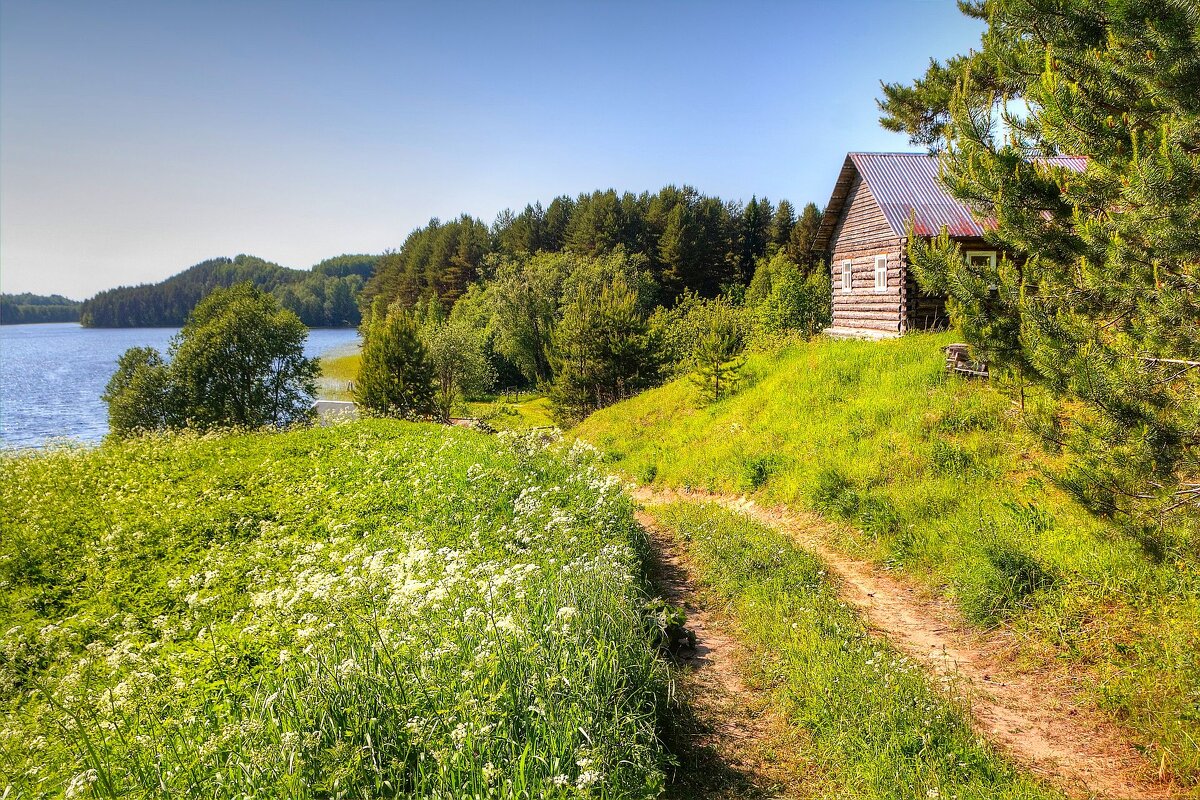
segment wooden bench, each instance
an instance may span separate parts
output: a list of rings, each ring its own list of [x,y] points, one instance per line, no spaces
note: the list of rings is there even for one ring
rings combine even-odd
[[[968,344],[963,343],[949,344],[945,349],[946,355],[946,371],[970,377],[989,378],[989,372],[986,363],[973,361],[970,357]]]

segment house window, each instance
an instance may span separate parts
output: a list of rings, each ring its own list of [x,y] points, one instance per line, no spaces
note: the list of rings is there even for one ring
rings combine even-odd
[[[887,291],[887,255],[875,256],[874,279],[874,291],[877,293],[883,293]]]
[[[842,275],[842,293],[850,293],[852,290],[852,260],[844,260],[841,267]]]
[[[997,255],[996,251],[967,251],[966,256],[968,264],[974,267],[989,267],[995,269],[997,262]]]

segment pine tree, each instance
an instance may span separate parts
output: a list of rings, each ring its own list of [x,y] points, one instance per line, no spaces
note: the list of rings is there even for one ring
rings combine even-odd
[[[436,411],[434,393],[434,371],[417,326],[410,314],[400,311],[393,311],[384,316],[374,315],[367,327],[358,379],[355,385],[355,401],[364,409],[381,415],[416,418],[432,415]]]
[[[773,256],[776,252],[787,249],[792,230],[796,223],[794,208],[790,202],[785,199],[780,201],[771,220],[769,232],[768,255]]]
[[[911,259],[924,288],[949,294],[952,314],[979,355],[1025,384],[1046,389],[1057,402],[1041,429],[1071,456],[1062,482],[1094,510],[1139,522],[1139,532],[1159,536],[1171,514],[1200,512],[1200,307],[1200,16],[1193,5],[1160,0],[1099,4],[1077,0],[1059,0],[1052,15],[1016,0],[962,4],[964,12],[988,23],[980,51],[931,66],[913,85],[884,85],[884,125],[942,153],[944,180],[952,193],[998,224],[988,238],[1008,256],[995,265],[969,262],[945,236],[928,246],[913,236]],[[1087,157],[1083,172],[1044,158],[1059,153]]]
[[[815,248],[816,237],[822,222],[823,214],[814,203],[808,203],[790,232],[786,252],[789,258],[800,267],[805,276],[811,275],[820,262],[820,255]]]
[[[731,393],[735,388],[744,360],[741,356],[743,345],[739,311],[722,298],[709,303],[705,309],[705,326],[697,339],[694,352],[696,371],[693,378],[707,400],[716,401]]]

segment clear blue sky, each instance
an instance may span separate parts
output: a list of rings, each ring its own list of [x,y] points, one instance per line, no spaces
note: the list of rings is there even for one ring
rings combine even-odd
[[[922,73],[930,56],[945,57],[977,44],[981,27],[958,13],[952,0],[822,3],[549,2],[545,3],[243,2],[59,2],[4,0],[0,13],[0,289],[86,296],[110,286],[162,279],[208,257],[246,252],[296,268],[345,252],[378,252],[399,246],[410,231],[434,216],[449,218],[465,211],[489,222],[504,208],[605,187],[638,192],[681,183],[727,199],[771,198],[823,205],[847,150],[908,150],[906,138],[879,129],[875,104],[880,80],[906,80]]]

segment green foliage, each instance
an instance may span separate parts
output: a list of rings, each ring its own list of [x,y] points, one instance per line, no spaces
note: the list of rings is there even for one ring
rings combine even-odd
[[[952,316],[981,357],[1015,376],[1019,385],[1043,386],[1057,403],[1056,445],[1069,455],[1061,482],[1093,511],[1126,519],[1135,532],[1163,534],[1176,516],[1200,517],[1200,303],[1200,242],[1196,235],[1200,208],[1200,107],[1196,102],[1200,60],[1200,25],[1192,4],[1145,0],[1101,5],[1074,0],[1057,4],[1053,14],[1018,0],[991,0],[961,8],[988,25],[979,50],[931,68],[910,86],[884,86],[884,125],[943,151],[944,180],[952,193],[998,223],[988,238],[1010,255],[995,265],[971,265],[945,237],[927,246],[914,236],[910,260],[924,287],[950,295]],[[1082,173],[1043,158],[1058,153],[1087,157]]]
[[[534,442],[385,420],[367,420],[271,435],[147,437],[114,446],[0,456],[0,616],[5,620],[0,657],[0,792],[15,797],[344,797],[656,798],[664,781],[655,720],[667,692],[663,668],[656,659],[638,570],[645,543],[618,482],[597,471],[585,449],[548,451]]]
[[[805,337],[813,336],[831,324],[831,292],[828,271],[823,268],[816,269],[806,276],[800,267],[786,255],[782,250],[770,259],[760,259],[746,295],[746,304],[755,336],[771,336],[789,332],[796,332]]]
[[[1028,653],[1046,652],[1049,665],[1088,676],[1082,691],[1132,730],[1154,760],[1188,785],[1200,780],[1200,760],[1195,749],[1194,702],[1200,687],[1200,565],[1193,526],[1185,519],[1168,526],[1157,548],[1124,535],[1113,521],[1095,516],[1049,479],[1062,462],[1043,451],[1000,386],[947,377],[942,349],[956,334],[913,334],[891,342],[814,340],[771,350],[750,349],[744,371],[756,378],[722,403],[706,404],[691,381],[680,379],[593,414],[573,432],[610,454],[614,470],[666,485],[741,494],[761,479],[754,497],[762,503],[819,509],[840,522],[837,546],[908,574],[938,593],[951,586],[954,597],[999,597],[1004,610],[995,618],[1022,640],[1037,644]],[[1034,560],[1054,583],[1029,593],[995,590],[1018,573],[997,556],[995,566],[983,549],[994,538]]]
[[[494,279],[487,288],[492,314],[492,322],[498,334],[496,342],[497,350],[516,365],[530,383],[539,383],[552,378],[550,352],[553,329],[558,316],[563,282],[577,261],[568,254],[540,254],[531,258],[503,262],[497,267]]]
[[[396,304],[408,309],[432,295],[436,295],[449,307],[479,277],[485,256],[490,252],[490,234],[486,225],[466,215],[445,224],[434,217],[426,227],[412,231],[398,251],[385,253],[374,275],[364,287],[360,303],[365,310],[381,301],[386,308]]]
[[[691,187],[668,186],[653,194],[618,193],[611,189],[555,199],[545,210],[540,204],[527,205],[519,214],[505,209],[490,228],[467,215],[446,224],[436,219],[411,234],[397,252],[387,254],[363,291],[362,307],[370,308],[377,298],[411,309],[434,294],[449,309],[474,280],[492,281],[497,262],[524,262],[540,253],[568,253],[588,259],[602,258],[621,249],[629,258],[641,258],[661,301],[668,304],[688,290],[712,298],[731,285],[746,283],[758,259],[782,250],[807,271],[813,264],[812,239],[821,218],[816,206],[808,204],[797,222],[792,205],[784,200],[777,207],[764,198],[754,198],[746,206],[703,195]],[[539,372],[540,381],[549,377]]]
[[[715,401],[730,393],[735,389],[744,361],[740,356],[744,343],[738,310],[723,299],[708,302],[704,307],[705,326],[701,330],[695,345],[694,355],[695,371],[693,378],[708,399]]]
[[[61,322],[75,322],[79,320],[81,303],[59,295],[46,296],[24,293],[20,294],[0,294],[0,324],[23,324]]]
[[[355,402],[363,409],[381,415],[408,418],[420,418],[432,415],[437,411],[434,383],[435,379],[434,365],[421,338],[420,330],[410,313],[398,310],[374,314],[365,331],[358,377],[354,389]]]
[[[425,324],[421,330],[421,337],[431,364],[436,387],[435,405],[443,421],[450,417],[455,405],[465,399],[478,397],[490,391],[495,384],[496,372],[488,357],[484,334],[463,321],[434,321]]]
[[[156,349],[148,347],[134,347],[119,356],[117,370],[109,380],[102,398],[108,405],[109,428],[114,435],[121,436],[168,429],[182,423],[177,409],[178,397],[171,387],[171,373],[168,365]]]
[[[248,255],[240,255],[234,258],[216,258],[198,264],[159,283],[106,290],[83,302],[80,311],[81,324],[92,327],[166,327],[182,325],[197,304],[213,290],[248,282],[275,295],[284,308],[293,311],[308,327],[336,327],[357,325],[360,320],[357,300],[365,280],[372,275],[379,256],[345,255],[322,261],[310,271],[294,270]]]
[[[597,274],[598,281],[575,281],[573,296],[565,297],[562,316],[555,329],[552,342],[555,378],[550,392],[557,416],[563,423],[577,422],[591,412],[631,395],[656,381],[658,374],[658,353],[638,293],[625,276],[619,274],[607,279]]]
[[[247,283],[215,290],[199,303],[169,347],[169,364],[152,348],[133,348],[120,358],[117,370],[106,388],[104,399],[109,405],[110,432],[119,437],[151,431],[193,427],[200,430],[229,427],[256,428],[265,426],[282,427],[307,418],[319,369],[318,361],[304,357],[303,348],[308,330],[292,312],[281,309],[274,297]]]
[[[704,586],[732,610],[751,650],[751,662],[769,690],[774,705],[806,729],[815,751],[814,759],[828,770],[841,798],[918,798],[941,797],[1042,798],[1059,796],[1016,772],[977,737],[961,700],[929,685],[921,667],[868,634],[862,621],[840,601],[821,564],[786,536],[718,507],[682,503],[650,509],[683,542]]]

